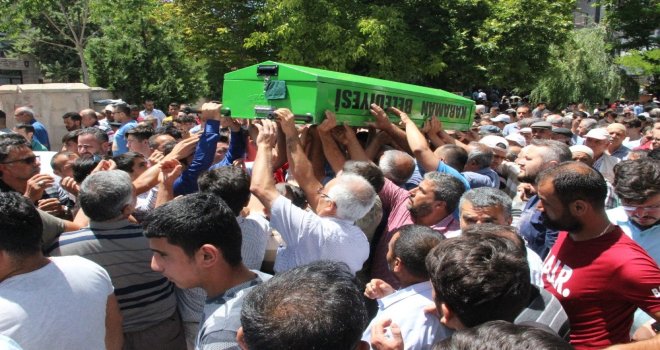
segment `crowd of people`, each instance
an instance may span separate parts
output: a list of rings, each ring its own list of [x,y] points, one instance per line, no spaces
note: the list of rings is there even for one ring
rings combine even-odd
[[[62,125],[67,131],[57,150],[35,111],[27,106],[13,110],[14,128],[7,128],[5,111],[0,116],[0,349],[479,349],[660,349],[660,182],[660,105],[619,102],[590,112],[581,104],[552,112],[541,102],[533,108],[522,99],[502,100],[498,104],[477,104],[473,126],[467,131],[446,130],[439,119],[432,116],[419,125],[404,112],[372,104],[365,127],[349,127],[328,110],[320,125],[297,124],[291,110],[278,108],[271,119],[241,120],[222,115],[219,102],[204,103],[199,110],[172,102],[165,114],[148,99],[141,108],[123,103],[108,104],[101,112],[90,109],[63,114]],[[44,155],[49,154],[51,172],[40,168]]]

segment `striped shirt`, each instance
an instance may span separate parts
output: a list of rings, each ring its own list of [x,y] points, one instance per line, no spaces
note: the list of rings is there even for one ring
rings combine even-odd
[[[63,233],[56,242],[46,249],[47,254],[54,256],[79,255],[95,262],[106,269],[112,280],[123,318],[123,332],[131,332],[144,330],[155,325],[171,316],[176,311],[176,299],[174,293],[174,286],[164,277],[159,273],[153,271],[150,266],[152,254],[141,226],[133,224],[126,220],[106,222],[90,222],[90,226],[77,231]]]

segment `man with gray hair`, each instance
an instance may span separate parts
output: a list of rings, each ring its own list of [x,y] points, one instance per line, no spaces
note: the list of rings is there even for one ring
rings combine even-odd
[[[17,108],[14,112],[14,116],[17,124],[23,123],[32,125],[35,129],[34,136],[35,139],[49,150],[51,149],[48,134],[45,126],[41,123],[35,119],[35,113],[33,109],[29,107],[25,106]]]
[[[470,188],[488,187],[499,188],[499,175],[490,167],[494,156],[491,148],[484,144],[473,142],[468,145],[469,150],[468,157],[463,174],[470,184]]]
[[[288,109],[277,109],[275,115],[286,138],[287,154],[295,178],[303,190],[314,212],[306,211],[293,205],[291,201],[277,192],[272,174],[272,151],[277,139],[277,124],[268,120],[262,120],[263,125],[258,125],[259,131],[257,142],[258,149],[253,169],[250,190],[271,213],[271,224],[281,235],[287,246],[278,248],[274,269],[278,273],[315,261],[324,259],[343,262],[347,264],[353,274],[360,270],[369,253],[369,244],[365,235],[354,223],[367,214],[375,202],[377,194],[369,182],[359,175],[343,174],[330,181],[324,186],[315,178],[309,161],[300,142],[293,115]]]
[[[118,170],[95,172],[82,182],[78,199],[82,210],[90,220],[89,226],[77,231],[62,234],[56,242],[45,250],[51,256],[79,255],[95,262],[105,268],[111,277],[122,314],[125,343],[123,349],[184,349],[185,343],[180,318],[176,310],[176,302],[173,284],[159,273],[152,271],[150,264],[152,256],[147,238],[143,234],[143,227],[130,223],[128,219],[135,206],[136,199],[130,176],[125,172]]]
[[[405,152],[397,150],[386,150],[379,160],[379,166],[383,172],[383,175],[398,186],[403,187],[411,176],[415,169],[415,162],[414,158]]]

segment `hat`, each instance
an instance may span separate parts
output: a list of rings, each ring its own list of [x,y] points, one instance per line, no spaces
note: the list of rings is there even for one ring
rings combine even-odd
[[[518,132],[523,133],[531,133],[532,131],[530,127],[525,127],[519,130],[521,131]]]
[[[525,137],[518,133],[514,133],[506,136],[505,139],[513,142],[518,144],[519,146],[524,147],[526,146],[526,141]]]
[[[571,130],[567,128],[560,127],[558,128],[553,128],[552,131],[553,133],[562,135],[570,137],[574,136]]]
[[[505,111],[508,113],[516,113],[516,110],[512,108],[510,108]]]
[[[601,140],[610,140],[610,136],[606,129],[602,128],[597,128],[589,131],[585,136],[585,138],[591,138]]]
[[[496,118],[491,118],[491,121],[494,122],[499,122],[510,123],[510,116],[505,114],[500,114],[495,117]]]
[[[110,104],[109,104],[105,106],[104,111],[114,112],[114,107]]]
[[[498,127],[494,125],[484,125],[479,127],[479,134],[485,135],[490,134],[499,134],[501,133],[501,129]]]
[[[485,136],[479,140],[479,143],[489,146],[490,148],[499,149],[505,152],[508,148],[508,143],[505,138],[500,136],[494,135],[487,135]]]
[[[594,154],[592,149],[584,145],[573,145],[575,146],[570,146],[569,148],[572,154],[573,153],[580,152],[584,153],[588,155],[592,158],[594,157]]]
[[[108,122],[109,126],[114,127],[121,127],[122,123],[120,122],[109,122],[109,124]]]
[[[548,122],[544,121],[540,121],[532,124],[531,127],[533,130],[534,128],[541,129],[545,129],[552,130],[552,124]]]

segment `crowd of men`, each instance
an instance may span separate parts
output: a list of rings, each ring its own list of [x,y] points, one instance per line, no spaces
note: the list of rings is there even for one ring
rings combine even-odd
[[[398,108],[371,105],[369,122],[362,129],[342,124],[330,110],[319,125],[299,125],[289,109],[276,109],[272,119],[238,120],[220,114],[221,104],[208,101],[198,110],[172,102],[166,114],[147,99],[143,109],[123,103],[63,114],[62,125],[67,131],[56,150],[36,112],[27,106],[13,110],[14,128],[7,128],[5,111],[0,116],[0,349],[523,349],[660,349],[660,184],[660,110],[655,100],[647,105],[619,103],[591,113],[581,104],[554,112],[541,102],[533,108],[521,100],[494,106],[477,105],[474,125],[466,131],[445,130],[439,118],[430,117],[421,126]],[[51,150],[50,173],[41,169],[41,155]]]

